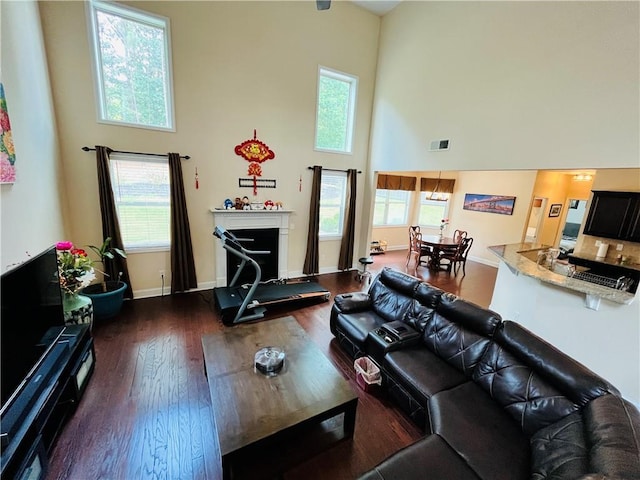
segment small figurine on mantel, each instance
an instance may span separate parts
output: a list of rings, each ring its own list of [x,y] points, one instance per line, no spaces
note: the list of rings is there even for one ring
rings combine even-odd
[[[235,209],[238,210],[242,210],[243,208],[243,203],[240,197],[236,197],[235,200]]]
[[[242,209],[245,210],[251,210],[251,205],[248,197],[246,196],[245,195],[242,199]]]

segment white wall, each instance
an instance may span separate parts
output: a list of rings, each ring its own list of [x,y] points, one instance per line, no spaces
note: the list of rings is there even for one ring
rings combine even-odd
[[[4,272],[8,267],[44,250],[58,241],[65,240],[63,217],[64,208],[58,146],[54,115],[37,3],[30,1],[0,2],[1,22],[1,79],[4,85],[16,154],[16,182],[12,185],[5,184],[0,186],[1,230],[0,269]],[[73,185],[73,189],[82,189],[81,185]]]
[[[371,156],[372,168],[378,170],[475,170],[607,167],[637,167],[640,156],[639,90],[640,78],[640,4],[636,2],[411,2],[401,3],[383,18],[375,96]],[[428,152],[427,147],[431,139],[451,139],[451,150],[442,152]]]
[[[248,195],[253,199],[251,190],[238,188],[238,179],[247,177],[247,163],[233,152],[236,145],[253,136],[253,130],[276,153],[276,158],[262,164],[263,178],[277,180],[277,189],[259,190],[256,200],[284,201],[285,208],[294,210],[290,234],[289,269],[301,273],[305,254],[312,173],[307,167],[316,164],[329,168],[366,170],[380,18],[348,2],[335,2],[329,11],[317,11],[313,2],[238,2],[232,1],[198,2],[164,1],[122,2],[170,18],[177,131],[172,133],[97,124],[84,5],[80,2],[40,2],[62,151],[69,185],[82,185],[69,190],[73,240],[81,244],[99,243],[100,227],[94,154],[80,151],[81,146],[101,144],[120,150],[155,152],[176,151],[193,157],[182,163],[198,282],[203,286],[213,282],[215,275],[212,207],[221,206],[225,198]],[[313,151],[318,64],[359,76],[356,129],[352,156],[323,153]],[[170,271],[168,253],[131,254],[128,261],[133,288],[138,291],[161,287],[159,270]],[[339,242],[323,242],[320,247],[320,269],[337,267]],[[364,196],[365,173],[359,179],[360,212]],[[194,189],[194,173],[197,166],[201,188]]]

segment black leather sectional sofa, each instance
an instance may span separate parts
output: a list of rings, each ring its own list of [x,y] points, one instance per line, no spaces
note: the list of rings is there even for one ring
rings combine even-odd
[[[425,431],[425,437],[395,454],[362,476],[361,480],[387,479],[402,480],[509,480],[513,479],[550,480],[640,479],[640,414],[634,405],[622,398],[614,386],[515,322],[503,320],[500,315],[447,293],[404,273],[385,268],[373,281],[368,291],[336,296],[330,319],[331,330],[342,347],[353,357],[368,355],[381,367],[384,391]]]

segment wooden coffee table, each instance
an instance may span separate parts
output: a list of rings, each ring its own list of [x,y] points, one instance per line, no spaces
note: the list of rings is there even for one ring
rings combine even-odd
[[[295,435],[310,426],[343,414],[343,438],[353,437],[358,396],[347,382],[307,335],[294,318],[288,317],[229,327],[219,332],[203,336],[202,340],[205,366],[222,459],[223,478],[232,478],[235,468],[250,456],[263,449],[274,448],[277,457],[283,441],[304,442],[307,436],[301,434],[296,441]],[[276,376],[265,376],[254,369],[254,353],[264,346],[276,346],[284,348],[286,356],[283,368]]]

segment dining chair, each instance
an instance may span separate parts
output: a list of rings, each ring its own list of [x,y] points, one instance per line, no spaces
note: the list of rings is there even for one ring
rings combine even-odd
[[[418,226],[418,230],[410,231],[410,243],[409,252],[406,265],[408,266],[411,260],[411,259],[415,257],[415,264],[416,268],[423,263],[428,263],[428,260],[424,260],[421,258],[427,256],[427,257],[431,256],[432,252],[430,248],[424,246],[422,242],[422,235],[420,232]]]
[[[473,237],[462,238],[462,240],[455,251],[445,252],[441,255],[440,259],[449,261],[446,265],[448,273],[453,269],[455,276],[458,273],[461,263],[463,272],[463,276],[466,275],[466,262],[468,254],[473,242]]]
[[[408,232],[409,234],[409,248],[406,263],[407,267],[412,257],[418,250],[416,248],[417,246],[415,237],[417,233],[420,233],[420,228],[419,224],[414,226],[409,226]]]
[[[468,235],[467,231],[457,229],[454,231],[453,238],[455,242],[459,243],[464,239],[468,237]]]

